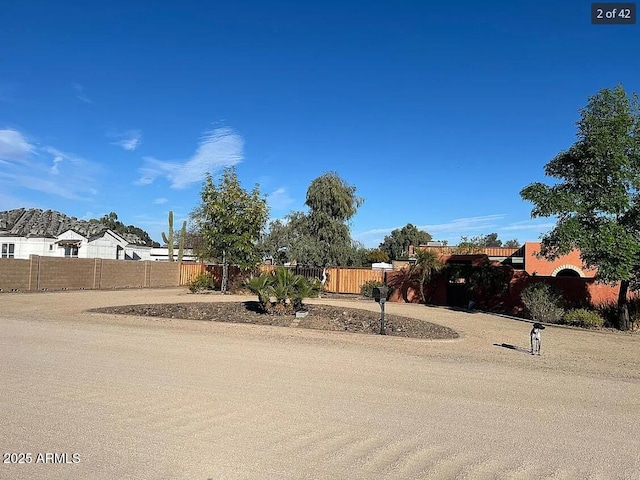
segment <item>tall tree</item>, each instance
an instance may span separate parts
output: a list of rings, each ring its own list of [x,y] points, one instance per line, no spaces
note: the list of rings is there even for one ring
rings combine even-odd
[[[308,189],[305,203],[309,209],[308,213],[296,211],[288,215],[285,222],[277,221],[271,223],[269,231],[261,240],[261,248],[280,262],[296,260],[300,264],[320,266],[352,266],[361,264],[364,256],[362,252],[364,248],[352,242],[348,223],[364,200],[356,195],[356,187],[349,185],[334,172],[324,174],[313,181]]]
[[[315,262],[320,266],[347,265],[353,255],[353,247],[348,223],[355,214],[364,201],[361,197],[356,196],[356,187],[348,184],[335,172],[328,172],[312,181],[307,191],[305,206],[309,207],[309,212],[306,216],[307,232],[316,242],[319,255]]]
[[[409,246],[413,245],[417,247],[421,244],[425,244],[432,240],[432,236],[427,232],[419,229],[411,223],[409,223],[402,228],[392,230],[391,234],[385,237],[382,243],[380,244],[379,249],[387,253],[391,260],[396,260],[408,256]]]
[[[229,264],[236,264],[245,269],[253,267],[261,260],[256,244],[266,224],[269,212],[266,199],[260,192],[258,184],[250,193],[241,187],[234,167],[224,169],[219,185],[214,183],[210,174],[207,174],[201,193],[201,203],[191,214],[198,230],[205,239],[204,253],[207,257],[220,259],[223,266],[223,273],[221,289],[224,293],[227,289]]]
[[[550,260],[577,248],[584,265],[597,268],[597,279],[608,284],[620,283],[618,302],[619,329],[629,329],[628,291],[639,287],[640,254],[640,107],[636,93],[628,96],[621,85],[614,89],[604,89],[589,98],[587,105],[581,109],[576,142],[566,151],[562,151],[545,166],[545,175],[558,180],[553,186],[535,182],[521,190],[521,197],[533,203],[532,217],[557,217],[556,226],[542,238],[541,254]]]

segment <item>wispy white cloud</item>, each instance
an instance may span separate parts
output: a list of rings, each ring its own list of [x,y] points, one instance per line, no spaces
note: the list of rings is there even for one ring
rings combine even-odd
[[[0,158],[8,160],[0,163],[0,189],[7,192],[19,188],[23,188],[75,200],[88,200],[96,194],[96,178],[100,175],[102,170],[99,165],[74,155],[62,151],[54,147],[34,145],[25,140],[25,135],[15,130],[7,130],[0,133]]]
[[[120,147],[127,151],[135,151],[139,146],[142,142],[142,132],[139,130],[129,130],[129,131],[117,134],[111,135],[113,137],[118,139],[111,144]]]
[[[92,104],[94,102],[85,94],[84,89],[84,88],[81,84],[75,83],[72,84],[74,90],[76,94],[76,98],[83,102],[88,104]]]
[[[53,164],[52,168],[56,169],[55,174],[60,174],[60,168],[64,168],[64,176],[75,183],[83,183],[83,185],[77,185],[77,190],[85,191],[94,194],[98,192],[93,188],[96,177],[102,172],[102,168],[97,164],[71,153],[64,152],[54,147],[48,146],[44,146],[40,150],[50,155],[53,159]],[[56,181],[61,181],[57,178]]]
[[[4,179],[9,181],[15,185],[25,188],[50,194],[73,200],[80,200],[83,198],[69,190],[62,185],[54,181],[35,176],[0,172],[0,180]]]
[[[25,162],[36,148],[27,141],[22,133],[16,130],[10,129],[0,130],[0,161],[11,162]]]
[[[63,157],[56,155],[53,160],[53,164],[51,168],[50,167],[50,172],[55,175],[59,174],[59,164],[63,161]]]
[[[500,229],[506,231],[512,231],[535,230],[544,231],[549,230],[556,226],[556,222],[550,222],[546,221],[541,223],[534,220],[527,220],[529,221],[516,222],[509,225]]]
[[[446,240],[453,243],[457,242],[461,236],[482,234],[499,230],[499,224],[507,217],[506,213],[471,217],[455,219],[445,223],[417,225],[417,228],[426,231],[433,235],[436,240]],[[402,225],[392,227],[372,229],[362,232],[354,234],[353,238],[362,242],[369,247],[376,246],[382,242],[385,236],[389,235],[392,230],[402,228]]]
[[[461,232],[465,235],[470,234],[474,234],[479,231],[484,231],[487,229],[497,227],[496,223],[502,220],[507,216],[503,214],[488,215],[455,219],[449,222],[438,224],[432,224],[418,225],[417,228],[428,232],[435,236],[443,237],[441,236],[457,232]],[[393,226],[395,227],[381,228],[368,230],[354,235],[354,238],[362,240],[366,239],[379,238],[381,242],[383,237],[390,234],[392,230],[402,228],[402,226]]]
[[[451,244],[455,244],[459,241],[461,236],[474,236],[496,232],[502,240],[508,240],[511,235],[521,234],[530,236],[534,234],[539,235],[554,227],[555,223],[547,221],[543,222],[537,222],[533,220],[513,222],[505,225],[506,213],[455,219],[447,223],[418,225],[417,227],[430,233],[438,240],[446,240]],[[392,230],[403,227],[398,225],[396,227],[372,229],[354,234],[353,238],[363,242],[369,247],[377,245],[383,241],[384,237],[390,234]]]
[[[185,188],[194,183],[201,182],[207,172],[214,174],[223,168],[235,165],[242,161],[244,143],[242,137],[229,128],[219,128],[204,134],[195,153],[188,160],[166,161],[159,160],[153,157],[144,157],[144,166],[139,169],[140,178],[133,183],[139,185],[146,185],[151,183],[159,177],[165,177],[171,183],[171,188],[180,189]]]
[[[279,188],[267,196],[267,200],[269,205],[272,210],[283,210],[289,207],[294,201],[292,197],[290,197],[285,188]]]
[[[439,233],[462,232],[472,234],[478,231],[496,227],[496,222],[503,220],[508,215],[504,214],[495,214],[491,215],[480,216],[455,219],[449,222],[441,224],[430,224],[417,226],[417,227],[430,233]]]
[[[159,205],[161,205],[167,203],[168,200],[165,198],[156,198],[153,203]]]

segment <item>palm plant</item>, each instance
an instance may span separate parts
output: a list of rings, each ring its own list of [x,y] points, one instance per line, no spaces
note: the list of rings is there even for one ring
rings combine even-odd
[[[297,287],[297,290],[293,298],[294,306],[294,310],[300,310],[303,306],[302,302],[304,298],[314,298],[319,296],[323,289],[322,283],[319,279],[315,278],[310,280],[303,277],[301,277],[303,281],[300,282]]]
[[[272,272],[263,274],[257,277],[250,278],[245,284],[250,291],[258,295],[260,305],[264,312],[276,314],[290,314],[302,308],[302,301],[304,298],[317,297],[322,288],[321,282],[316,279],[310,281],[303,276],[295,275],[289,268],[279,267]],[[276,302],[271,302],[273,298]]]
[[[257,295],[261,308],[266,312],[270,303],[272,276],[268,274],[262,274],[258,276],[250,278],[245,283],[246,287],[253,293]]]
[[[418,250],[416,253],[416,263],[409,268],[409,278],[416,278],[419,284],[419,292],[421,303],[427,303],[424,291],[427,284],[433,279],[434,275],[441,271],[445,267],[437,252],[429,250]]]

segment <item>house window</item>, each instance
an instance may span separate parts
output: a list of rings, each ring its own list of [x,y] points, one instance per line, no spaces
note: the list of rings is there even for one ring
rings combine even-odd
[[[73,258],[77,258],[78,256],[78,246],[74,245],[66,245],[64,246],[65,252],[65,257]]]
[[[1,249],[1,258],[15,258],[15,244],[11,243],[3,243]]]
[[[53,244],[50,244],[49,247],[49,251],[53,251]]]

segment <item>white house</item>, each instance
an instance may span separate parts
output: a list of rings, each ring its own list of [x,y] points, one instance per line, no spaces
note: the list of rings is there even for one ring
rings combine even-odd
[[[152,247],[150,254],[150,260],[155,261],[169,261],[169,255],[167,247]],[[183,254],[182,261],[188,262],[192,262],[197,261],[197,259],[193,252],[193,250],[189,248],[184,248]],[[177,261],[178,252],[178,248],[174,247],[173,258],[174,256],[174,261]]]
[[[89,237],[70,229],[55,237],[40,237],[8,236],[0,233],[1,257],[6,258],[28,259],[30,255],[35,255],[74,258],[93,258],[135,260],[151,260],[151,253],[152,247],[132,244],[113,231],[106,230],[100,234]]]
[[[146,245],[138,236],[129,234],[119,234],[98,223],[83,221],[68,217],[58,212],[44,211],[37,209],[17,209],[0,213],[0,258],[28,259],[30,255],[36,255],[75,258],[95,258],[133,260],[151,260],[152,247]]]

